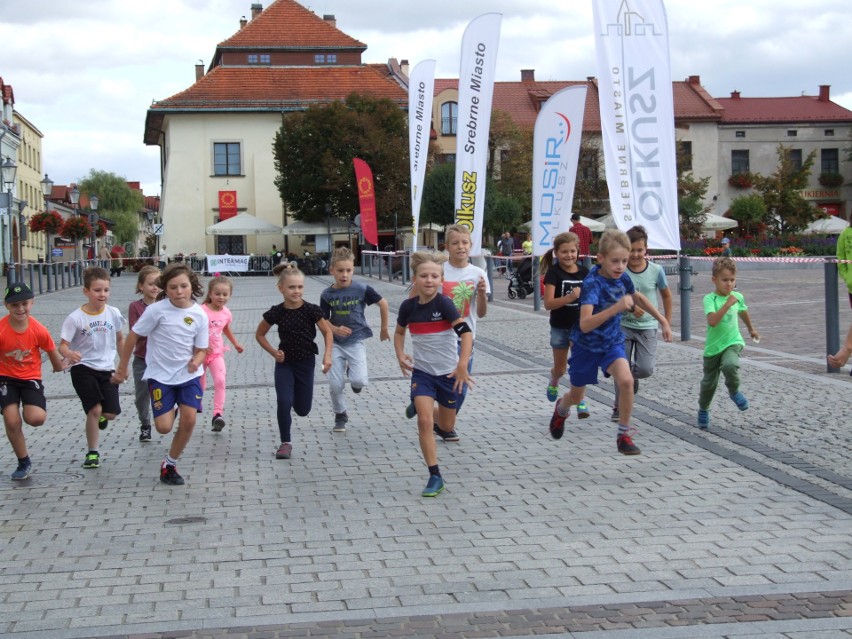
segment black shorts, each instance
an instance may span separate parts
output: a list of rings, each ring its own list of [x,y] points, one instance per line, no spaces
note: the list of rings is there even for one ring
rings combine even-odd
[[[41,380],[23,380],[4,376],[0,376],[0,410],[4,410],[8,406],[13,404],[17,406],[19,404],[36,406],[46,411],[46,401],[44,393],[44,387]]]
[[[118,386],[110,382],[112,371],[103,371],[95,370],[83,365],[78,364],[71,368],[71,374],[72,384],[81,401],[84,411],[86,415],[96,404],[101,404],[102,412],[117,415],[121,412],[119,401]]]

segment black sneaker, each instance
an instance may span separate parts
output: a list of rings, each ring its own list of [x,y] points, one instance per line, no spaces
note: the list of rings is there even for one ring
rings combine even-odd
[[[363,389],[363,387],[354,386],[353,384],[352,389],[352,391],[357,394],[361,393],[361,392]]]
[[[98,426],[100,430],[104,430],[108,427],[109,423],[109,422],[105,417],[101,416],[100,415],[98,423]]]
[[[415,406],[413,402],[411,402],[406,408],[405,410],[405,414],[406,418],[411,419],[417,414]]]
[[[139,441],[145,443],[151,441],[152,437],[152,430],[150,425],[142,425],[140,430]]]
[[[94,451],[86,454],[83,466],[84,469],[96,469],[100,467],[99,458],[99,453]]]
[[[619,453],[626,455],[639,455],[641,452],[639,448],[633,443],[631,437],[626,434],[617,437],[617,448]]]
[[[160,481],[166,484],[175,486],[180,485],[184,485],[185,481],[177,471],[175,466],[166,463],[161,469]]]
[[[550,420],[549,427],[550,433],[553,439],[561,439],[564,433],[564,426],[567,416],[563,416],[559,414],[559,403],[557,402],[554,412]]]
[[[455,430],[445,431],[441,429],[437,423],[433,423],[433,431],[436,436],[440,437],[443,441],[448,442],[458,442],[460,438]]]
[[[620,415],[618,406],[617,404],[613,406],[612,413],[610,418],[611,422],[616,423],[618,423],[620,419]]]
[[[635,378],[634,378],[633,387],[634,391],[634,395],[638,394],[639,388],[639,379]]]
[[[333,431],[339,433],[346,432],[346,425],[348,421],[348,416],[346,412],[341,413],[335,413],[335,421]]]
[[[212,421],[212,430],[215,432],[220,432],[226,425],[225,421],[221,415],[217,413],[213,416]]]

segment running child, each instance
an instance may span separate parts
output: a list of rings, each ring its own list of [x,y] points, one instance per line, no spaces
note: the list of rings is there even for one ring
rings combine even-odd
[[[672,293],[668,286],[664,269],[659,265],[646,259],[648,236],[643,226],[637,225],[627,231],[631,246],[627,270],[636,290],[644,295],[656,309],[658,293],[663,302],[663,314],[671,327],[672,312]],[[640,308],[636,308],[633,312],[624,314],[621,321],[621,327],[625,337],[625,350],[634,380],[633,384],[634,398],[639,389],[639,380],[650,377],[655,369],[656,359],[658,322]],[[617,386],[611,419],[614,423],[619,421],[618,397]]]
[[[333,335],[332,365],[329,374],[330,395],[335,418],[333,432],[345,432],[348,419],[347,407],[344,396],[345,380],[347,373],[354,393],[359,393],[368,383],[368,373],[365,340],[373,335],[365,317],[365,309],[367,305],[378,304],[380,313],[380,341],[390,340],[388,329],[388,303],[374,288],[362,282],[353,281],[354,256],[348,247],[339,247],[333,253],[330,260],[330,271],[334,278],[334,284],[323,291],[320,306]]]
[[[133,352],[132,371],[134,383],[135,399],[135,404],[140,421],[140,430],[139,441],[144,443],[150,442],[152,426],[151,405],[148,383],[143,379],[146,367],[145,362],[147,339],[143,337],[138,339]],[[128,319],[129,329],[132,330],[139,318],[149,306],[156,302],[160,291],[158,284],[160,273],[159,269],[151,265],[145,265],[138,273],[136,288],[136,293],[141,294],[142,298],[130,303],[128,310]]]
[[[223,417],[226,398],[226,368],[224,354],[229,349],[224,343],[223,334],[231,343],[239,354],[245,350],[235,337],[231,329],[232,313],[226,306],[233,292],[233,286],[231,280],[224,276],[216,275],[208,282],[207,295],[201,306],[208,318],[209,344],[204,364],[206,371],[210,371],[214,384],[212,428],[213,432],[220,432],[226,424]],[[206,389],[206,373],[200,377],[202,391]]]
[[[470,263],[471,237],[469,229],[461,225],[452,225],[446,229],[446,248],[449,260],[443,264],[443,281],[441,290],[442,294],[451,300],[470,329],[473,342],[471,353],[468,363],[468,372],[472,374],[475,347],[476,319],[486,317],[488,305],[487,296],[490,292],[490,285],[484,270]],[[433,427],[434,434],[447,442],[457,442],[460,438],[454,428],[449,431],[435,423]],[[466,396],[467,387],[464,387],[456,406],[456,412],[460,411]],[[411,418],[417,413],[413,402],[406,410],[406,417]],[[417,292],[415,283],[413,293]]]
[[[664,341],[671,341],[672,333],[667,320],[634,286],[626,271],[630,250],[630,242],[626,234],[614,229],[608,229],[599,242],[597,262],[583,282],[580,300],[580,319],[572,331],[569,370],[570,389],[556,405],[550,424],[550,433],[554,439],[560,439],[564,432],[564,424],[573,406],[583,401],[586,385],[598,383],[597,370],[601,370],[605,376],[613,378],[620,395],[620,413],[616,441],[618,452],[627,455],[639,455],[641,450],[632,442],[630,425],[633,403],[633,380],[624,348],[624,336],[620,327],[621,313],[634,311],[637,305],[653,316],[660,323]]]
[[[2,411],[6,435],[18,460],[17,469],[11,473],[11,480],[19,481],[27,479],[33,471],[22,425],[24,421],[33,427],[42,425],[46,419],[46,403],[42,375],[41,351],[46,352],[55,373],[64,370],[61,357],[48,330],[30,314],[34,301],[34,295],[27,285],[22,283],[13,283],[5,292],[4,304],[9,314],[0,319],[0,407]]]
[[[107,304],[110,294],[111,279],[107,270],[100,267],[90,267],[83,272],[83,292],[88,301],[68,315],[61,326],[61,340],[58,350],[71,364],[71,380],[86,415],[85,426],[88,449],[83,464],[83,469],[95,469],[100,467],[99,434],[121,412],[115,366],[117,352],[121,350],[124,340],[122,329],[124,318],[118,309]]]
[[[280,438],[280,444],[276,452],[276,459],[290,459],[292,454],[291,428],[292,424],[291,409],[303,417],[308,415],[312,406],[315,364],[318,348],[315,341],[317,327],[321,331],[324,342],[322,372],[327,374],[332,364],[333,337],[328,322],[323,317],[321,307],[303,300],[304,276],[295,263],[284,262],[274,267],[273,273],[278,276],[277,286],[284,299],[282,303],[274,306],[264,313],[256,331],[255,337],[260,346],[275,359],[274,378],[277,402],[277,416]],[[277,327],[279,339],[278,347],[274,348],[265,336],[273,326]]]
[[[703,304],[708,326],[703,357],[703,378],[701,382],[697,423],[699,428],[708,429],[710,425],[710,406],[718,384],[720,373],[724,376],[730,398],[741,412],[749,409],[749,402],[740,390],[739,355],[745,344],[739,328],[738,318],[742,319],[754,341],[759,340],[759,333],[754,329],[742,294],[735,290],[737,269],[735,260],[728,257],[720,257],[713,261],[711,278],[716,289],[704,297]]]
[[[208,345],[208,318],[194,299],[204,293],[195,272],[183,262],[174,262],[165,268],[157,283],[160,289],[159,301],[149,306],[130,331],[122,352],[118,375],[120,382],[127,378],[130,359],[137,342],[141,337],[147,337],[146,368],[144,378],[148,382],[155,427],[158,433],[165,435],[172,431],[176,417],[175,406],[179,406],[179,426],[160,468],[160,481],[168,485],[182,485],[186,482],[176,469],[176,465],[191,437],[195,426],[197,413],[201,411],[203,393],[200,380],[204,373],[203,363]]]
[[[588,270],[578,263],[579,249],[579,238],[574,232],[562,232],[553,239],[553,249],[545,254],[541,259],[540,272],[544,274],[544,292],[543,301],[545,309],[550,311],[550,344],[553,354],[553,365],[546,393],[548,401],[555,402],[559,396],[559,380],[565,375],[571,343],[571,332],[580,317],[580,307],[579,302],[584,278],[588,275]],[[578,417],[585,418],[590,415],[585,401],[581,401],[578,407]]]
[[[420,448],[429,471],[429,480],[421,494],[425,497],[436,497],[445,487],[439,470],[433,426],[437,423],[449,434],[454,430],[457,406],[467,385],[473,383],[468,370],[468,364],[473,345],[473,332],[450,299],[441,294],[443,255],[418,250],[410,258],[417,296],[407,298],[400,306],[394,338],[395,352],[403,374],[411,377],[410,397],[416,408]],[[404,352],[406,329],[412,333],[413,356]],[[434,419],[434,403],[438,401],[438,420]],[[457,341],[461,339],[460,353]]]

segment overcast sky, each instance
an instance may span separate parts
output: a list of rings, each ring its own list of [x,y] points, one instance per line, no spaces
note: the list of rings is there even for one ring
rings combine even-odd
[[[250,0],[2,0],[0,15],[0,77],[14,88],[17,109],[43,132],[44,169],[57,184],[76,181],[93,169],[110,171],[142,184],[146,195],[159,194],[158,148],[142,144],[145,115],[152,100],[165,99],[194,83],[194,64],[201,59],[207,68],[217,45],[238,30],[240,16],[250,17]],[[830,84],[832,99],[852,110],[852,2],[846,0],[670,0],[666,1],[671,43],[672,77],[677,81],[696,74],[714,97],[725,97],[737,89],[746,97],[816,95],[819,84]],[[520,69],[534,69],[537,80],[576,80],[596,75],[592,26],[591,0],[465,0],[430,0],[426,3],[395,0],[311,0],[303,3],[317,14],[335,14],[338,28],[368,45],[364,62],[383,62],[392,57],[409,60],[412,66],[424,58],[436,59],[438,77],[458,77],[460,39],[466,23],[483,12],[501,12],[503,17],[497,65],[497,80],[520,80]]]

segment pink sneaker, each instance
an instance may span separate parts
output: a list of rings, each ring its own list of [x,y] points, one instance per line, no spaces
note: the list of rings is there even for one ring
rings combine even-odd
[[[290,459],[292,451],[292,447],[291,443],[283,441],[276,452],[276,459]]]

